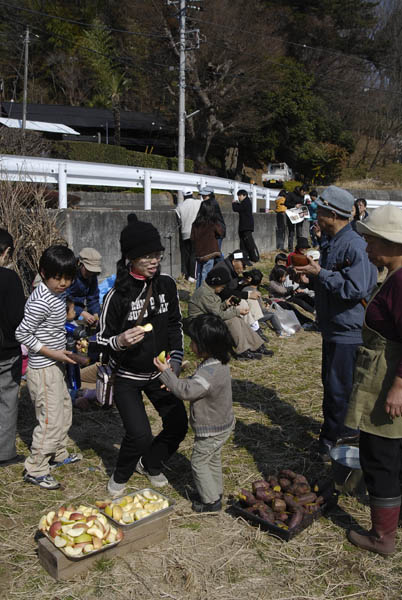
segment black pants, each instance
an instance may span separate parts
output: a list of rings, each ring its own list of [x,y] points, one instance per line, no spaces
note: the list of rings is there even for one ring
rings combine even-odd
[[[240,248],[244,255],[246,259],[250,260],[253,262],[258,262],[260,258],[259,252],[254,240],[252,233],[252,231],[239,231],[240,244]]]
[[[180,235],[181,260],[181,268],[182,272],[187,279],[190,277],[195,278],[195,268],[196,260],[194,252],[193,245],[191,239],[183,240]]]
[[[341,437],[347,435],[351,435],[358,432],[349,428],[344,425],[349,398],[351,394],[353,383],[353,378],[356,355],[359,344],[346,344],[334,342],[330,342],[323,340],[322,349],[322,381],[324,389],[323,404],[323,413],[324,421],[321,429],[320,438],[334,443]]]
[[[146,470],[151,474],[155,475],[161,472],[162,462],[167,460],[177,449],[187,433],[187,414],[183,402],[165,389],[161,389],[161,383],[159,379],[143,382],[120,377],[116,377],[114,396],[125,430],[114,474],[114,480],[118,483],[126,483],[133,473],[140,456]],[[161,417],[163,426],[162,430],[154,439],[142,397],[143,390]]]
[[[400,496],[401,492],[402,472],[402,460],[401,462],[402,440],[399,438],[393,439],[381,437],[373,434],[361,431],[359,444],[360,454],[360,461],[363,472],[366,485],[370,495],[381,498],[394,498]]]
[[[276,249],[284,249],[285,231],[285,222],[287,219],[285,212],[280,212],[282,213],[276,213],[276,227],[277,225],[276,234]]]

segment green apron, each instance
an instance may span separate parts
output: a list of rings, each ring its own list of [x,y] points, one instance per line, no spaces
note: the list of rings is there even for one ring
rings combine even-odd
[[[355,367],[353,387],[345,420],[345,425],[354,429],[358,428],[363,431],[386,438],[402,438],[402,417],[391,418],[386,412],[384,407],[388,392],[392,386],[402,354],[402,344],[388,340],[372,329],[364,322],[362,331],[363,345],[358,349]],[[382,287],[381,286],[372,297],[370,303]],[[388,276],[382,285],[395,273],[395,271]]]

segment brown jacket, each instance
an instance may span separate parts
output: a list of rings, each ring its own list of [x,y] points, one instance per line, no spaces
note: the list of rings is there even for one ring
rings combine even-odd
[[[193,222],[191,233],[191,241],[192,241],[196,258],[202,262],[221,255],[220,252],[217,238],[223,236],[223,229],[221,225],[217,223],[203,224],[196,227]]]

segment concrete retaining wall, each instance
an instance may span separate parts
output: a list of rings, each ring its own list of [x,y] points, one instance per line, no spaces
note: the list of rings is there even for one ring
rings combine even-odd
[[[119,242],[120,232],[127,223],[127,215],[134,210],[105,209],[73,210],[69,209],[63,212],[63,223],[62,228],[70,247],[78,254],[81,248],[89,246],[97,249],[103,255],[103,268],[102,277],[106,277],[115,272],[115,265],[120,256],[119,251]],[[161,210],[143,211],[139,210],[135,211],[139,219],[153,224],[159,230],[165,249],[165,255],[162,265],[164,272],[170,273],[176,278],[180,273],[180,259],[179,236],[174,210],[165,211]],[[272,251],[276,249],[276,222],[275,215],[271,213],[254,214],[255,224],[254,238],[261,253]],[[222,250],[225,255],[239,247],[238,230],[238,214],[223,212],[227,230]]]

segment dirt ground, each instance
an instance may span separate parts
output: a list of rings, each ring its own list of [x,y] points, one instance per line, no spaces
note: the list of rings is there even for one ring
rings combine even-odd
[[[233,393],[236,421],[234,434],[224,448],[225,508],[220,514],[198,515],[192,512],[188,498],[192,488],[190,462],[193,435],[191,431],[165,470],[170,484],[163,492],[177,503],[171,517],[168,539],[159,545],[110,561],[105,553],[92,570],[74,580],[55,582],[39,564],[35,536],[40,515],[64,503],[90,503],[107,497],[105,486],[113,468],[123,431],[117,410],[105,411],[95,408],[87,412],[74,410],[70,449],[82,452],[84,459],[80,463],[58,469],[57,476],[64,486],[61,490],[45,491],[22,482],[22,465],[2,469],[0,488],[0,599],[81,600],[171,599],[176,600],[339,600],[343,599],[396,600],[402,597],[402,543],[399,535],[396,554],[388,560],[359,550],[347,542],[345,534],[349,527],[366,526],[370,523],[368,506],[355,498],[340,496],[338,506],[288,543],[259,530],[231,512],[230,497],[257,478],[275,473],[281,468],[292,468],[312,479],[329,477],[329,468],[322,465],[316,454],[320,419],[321,387],[320,380],[321,342],[319,334],[303,331],[291,338],[279,339],[271,331],[269,345],[275,352],[274,357],[246,363],[232,361]],[[35,419],[27,391],[22,388],[18,427],[18,451],[27,454]],[[135,474],[129,483],[131,489],[147,488],[147,479]],[[147,401],[148,410],[155,432],[159,427],[159,418]],[[185,373],[190,375],[195,365],[194,357],[187,352],[189,363]]]

